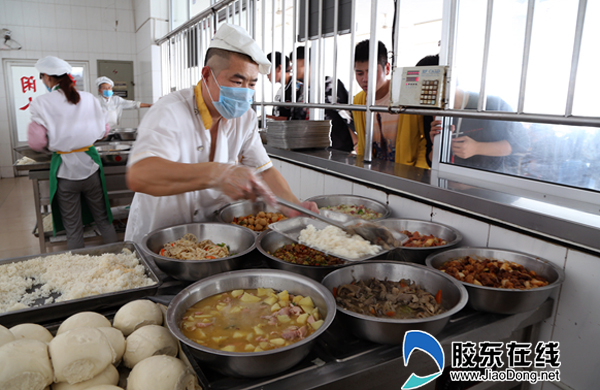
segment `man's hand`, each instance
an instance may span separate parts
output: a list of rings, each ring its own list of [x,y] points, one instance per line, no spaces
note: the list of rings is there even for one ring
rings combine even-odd
[[[300,206],[305,208],[315,213],[319,213],[319,211],[318,207],[316,203],[311,201],[305,201],[300,203]],[[282,206],[282,211],[287,217],[291,218],[299,216],[303,214],[295,210],[294,210],[287,208],[283,208]]]
[[[452,150],[453,154],[462,159],[467,159],[475,155],[479,154],[478,149],[480,143],[467,136],[462,136],[452,140]]]
[[[218,189],[226,195],[234,200],[247,199],[254,201],[260,196],[268,203],[274,203],[274,196],[268,187],[248,168],[238,165],[226,165],[222,172],[214,183],[214,188]]]

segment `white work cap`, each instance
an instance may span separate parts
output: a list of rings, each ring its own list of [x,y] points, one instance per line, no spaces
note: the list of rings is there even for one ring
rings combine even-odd
[[[52,56],[48,56],[38,60],[35,65],[36,69],[41,73],[52,76],[60,76],[66,74],[70,74],[72,71],[72,67],[65,61],[59,58]]]
[[[246,30],[239,26],[227,23],[220,27],[213,37],[209,46],[209,48],[216,48],[244,54],[252,58],[259,66],[259,72],[263,74],[269,74],[271,63],[259,46],[247,32]]]
[[[101,85],[105,83],[109,84],[112,87],[114,87],[114,82],[109,78],[105,76],[100,76],[102,77],[97,78],[95,83],[99,89]]]

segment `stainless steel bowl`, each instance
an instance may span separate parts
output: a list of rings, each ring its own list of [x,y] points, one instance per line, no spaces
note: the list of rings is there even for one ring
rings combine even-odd
[[[268,230],[263,232],[258,236],[256,244],[257,248],[264,256],[269,267],[288,271],[304,275],[319,282],[328,274],[333,271],[348,264],[331,266],[314,266],[295,264],[280,259],[270,254],[271,253],[285,245],[294,243],[295,242],[283,235],[271,230]]]
[[[481,286],[465,282],[461,282],[467,289],[469,293],[469,306],[476,310],[502,314],[511,314],[523,312],[535,309],[549,297],[553,290],[559,287],[564,281],[564,271],[551,262],[529,254],[501,249],[489,248],[483,248],[461,247],[430,255],[426,260],[426,266],[437,270],[444,262],[466,256],[489,258],[506,261],[511,261],[522,265],[526,268],[533,271],[547,279],[549,283],[547,286],[526,290],[496,288]]]
[[[211,275],[219,273],[243,268],[245,264],[252,261],[252,253],[255,248],[255,235],[248,229],[236,225],[219,223],[191,223],[158,229],[145,235],[142,240],[141,247],[146,254],[151,257],[162,271],[177,279],[187,281],[196,281]],[[224,242],[229,246],[230,252],[235,254],[225,258],[210,260],[178,260],[162,256],[157,253],[165,244],[179,239],[188,233],[194,234],[200,240],[209,239],[216,243]]]
[[[217,211],[217,221],[227,223],[231,223],[236,218],[243,217],[252,214],[256,214],[261,211],[268,212],[280,212],[277,210],[269,206],[264,202],[260,201],[254,202],[248,200],[244,200],[226,205]],[[256,232],[244,227],[244,228],[257,234],[262,232]]]
[[[114,164],[125,165],[127,162],[129,154],[129,151],[132,147],[131,143],[110,142],[98,145],[94,145],[99,154],[102,162],[105,164]]]
[[[137,135],[137,128],[117,128],[112,130],[109,132],[115,135],[119,138],[124,141],[128,141],[135,140]]]
[[[335,301],[331,293],[324,287],[313,280],[300,275],[279,270],[257,269],[251,269],[224,273],[204,279],[185,288],[170,303],[167,310],[167,325],[171,332],[183,343],[187,345],[198,360],[227,375],[242,377],[259,377],[277,374],[290,368],[306,357],[315,341],[332,323],[336,312],[335,307]],[[179,325],[186,310],[194,304],[205,298],[220,293],[237,289],[254,289],[259,287],[280,290],[286,290],[292,294],[299,294],[311,297],[315,305],[323,315],[324,322],[322,326],[307,338],[286,347],[260,352],[245,353],[233,352],[227,352],[205,347],[194,342],[185,337],[179,329]]]
[[[387,219],[378,222],[378,224],[399,232],[406,230],[413,232],[417,231],[423,235],[432,235],[447,241],[447,245],[432,247],[403,247],[394,249],[388,253],[387,259],[421,264],[425,265],[425,260],[430,254],[455,247],[462,241],[462,234],[455,229],[449,226],[437,223],[425,221],[408,219]]]
[[[384,203],[365,197],[354,195],[320,195],[322,196],[317,196],[306,199],[306,200],[315,202],[319,208],[331,206],[338,206],[343,204],[354,205],[362,205],[378,213],[382,213],[382,217],[374,219],[372,220],[377,221],[382,220],[390,217],[391,213],[391,209]]]
[[[442,290],[442,304],[447,311],[439,315],[426,318],[412,319],[392,319],[373,317],[353,312],[337,306],[337,310],[356,336],[374,342],[384,344],[402,344],[405,332],[409,330],[422,330],[434,335],[442,330],[451,316],[458,312],[466,305],[468,298],[467,290],[456,280],[442,273],[417,264],[386,261],[375,261],[343,267],[330,273],[323,279],[322,284],[330,291],[344,284],[348,284],[355,280],[367,280],[373,277],[382,280],[386,279],[396,281],[404,278],[413,281],[429,292],[435,295],[438,290]]]

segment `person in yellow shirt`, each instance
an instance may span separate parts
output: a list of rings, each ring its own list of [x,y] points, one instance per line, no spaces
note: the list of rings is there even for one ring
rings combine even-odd
[[[403,164],[429,169],[426,159],[426,140],[424,136],[423,119],[421,115],[398,114],[392,114],[385,112],[378,112],[374,114],[375,119],[373,129],[373,158],[392,161]],[[387,59],[387,50],[384,44],[379,41],[377,55],[377,68],[375,100],[375,105],[388,106],[390,99],[390,80],[386,77],[389,75],[391,66]],[[355,51],[355,77],[362,90],[354,98],[353,103],[359,105],[365,105],[368,90],[369,48],[369,40],[364,40],[357,45]],[[365,111],[352,111],[358,140],[356,151],[358,155],[364,155],[365,147],[365,130],[366,124]]]

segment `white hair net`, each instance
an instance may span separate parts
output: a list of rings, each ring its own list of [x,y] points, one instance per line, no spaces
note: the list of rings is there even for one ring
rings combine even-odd
[[[52,56],[48,56],[38,60],[35,65],[36,69],[41,73],[52,76],[60,76],[64,74],[70,74],[72,71],[72,67],[65,61],[59,58]]]
[[[247,32],[246,30],[239,26],[227,23],[220,27],[213,37],[209,46],[209,48],[216,48],[244,54],[250,56],[259,66],[259,72],[263,74],[268,74],[270,69],[271,63],[259,46]]]
[[[114,87],[114,83],[110,78],[103,76],[98,78],[97,77],[95,84],[96,82],[97,87],[99,88],[101,84],[107,83],[108,84],[112,87]]]

